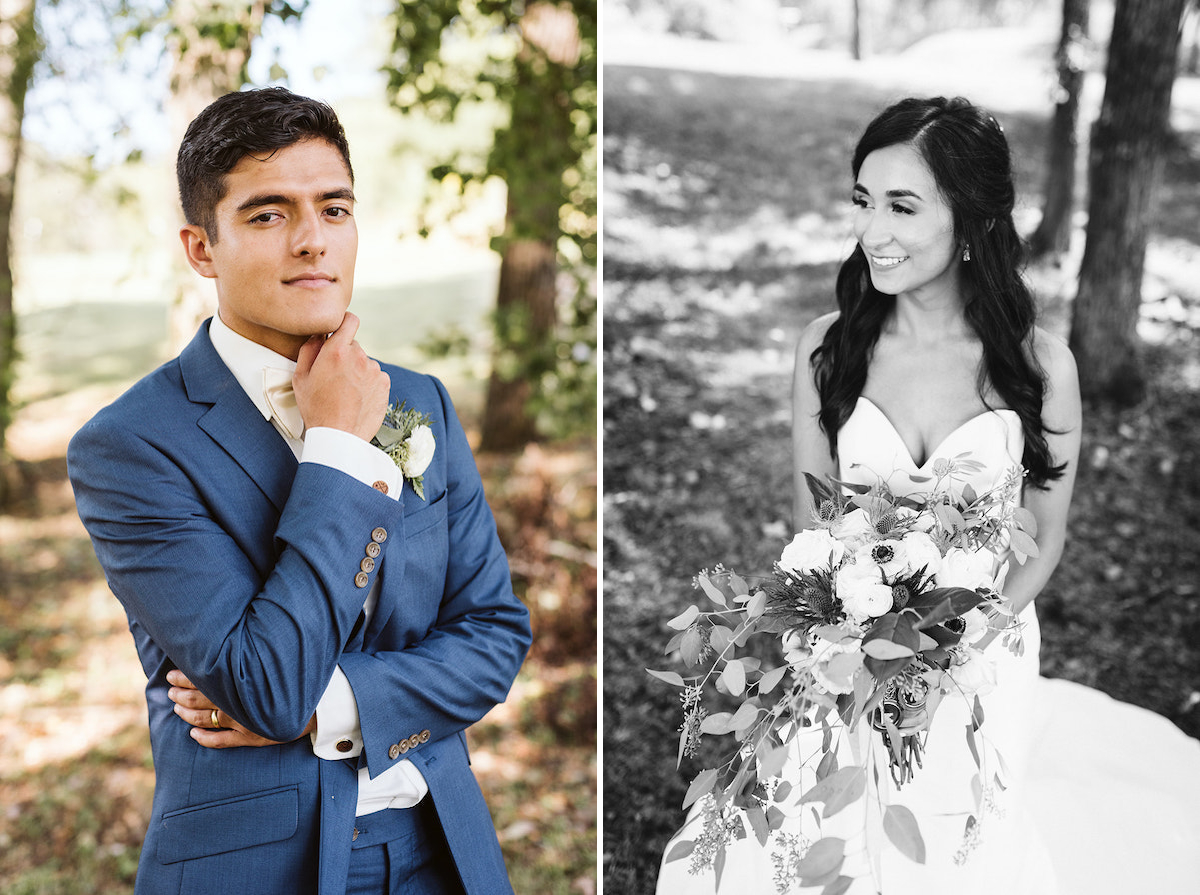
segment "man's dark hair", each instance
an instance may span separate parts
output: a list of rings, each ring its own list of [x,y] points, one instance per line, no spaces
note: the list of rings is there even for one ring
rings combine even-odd
[[[339,151],[353,180],[348,143],[343,129],[333,109],[322,102],[298,95],[282,87],[272,87],[227,94],[211,103],[189,124],[178,153],[176,168],[181,203],[186,222],[204,228],[211,244],[218,240],[215,208],[226,192],[226,175],[247,155],[270,157],[271,153],[308,139],[323,139]]]

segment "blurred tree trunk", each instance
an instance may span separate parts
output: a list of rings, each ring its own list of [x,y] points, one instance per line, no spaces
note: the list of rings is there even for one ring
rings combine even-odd
[[[1080,95],[1084,80],[1083,59],[1088,30],[1089,0],[1063,0],[1062,24],[1056,57],[1059,84],[1051,129],[1043,215],[1038,227],[1030,240],[1031,253],[1035,258],[1050,253],[1063,254],[1069,245],[1076,179],[1076,167],[1078,151],[1078,124]]]
[[[503,354],[516,344],[522,352],[552,337],[556,320],[556,291],[557,253],[554,245],[538,240],[517,240],[508,244],[502,257],[497,296],[497,355],[493,360],[481,429],[481,450],[514,450],[535,439],[537,434],[536,420],[528,410],[533,385],[528,378],[515,374],[521,367],[520,362],[510,362]]]
[[[553,350],[557,318],[556,283],[558,264],[556,241],[560,231],[558,190],[533,189],[519,195],[511,182],[509,186],[507,239],[502,259],[497,298],[498,352],[519,352],[527,362]],[[532,70],[538,59],[546,59],[561,67],[575,66],[580,56],[580,34],[574,11],[570,5],[536,2],[528,5],[521,19],[521,32],[525,45],[520,54],[525,64],[518,66],[510,132],[540,134],[542,139],[554,139],[547,131],[548,120]],[[517,371],[541,364],[524,362],[507,371],[502,358],[497,358],[490,377],[481,431],[480,449],[501,451],[517,449],[537,437],[537,423],[529,404],[533,384]],[[561,179],[561,171],[547,170],[549,176]]]
[[[1078,364],[1084,396],[1124,406],[1138,402],[1145,394],[1145,376],[1137,327],[1153,189],[1161,172],[1180,35],[1180,20],[1187,0],[1118,0],[1114,17],[1102,108],[1091,137],[1087,236],[1069,340]]]
[[[12,241],[11,234],[17,174],[22,151],[22,127],[26,95],[41,48],[36,25],[36,0],[0,0],[0,505],[6,504],[12,496],[11,491],[16,476],[10,475],[10,464],[6,446],[7,429],[12,417],[12,388],[16,356],[16,323],[13,299]]]
[[[862,7],[865,0],[853,0],[852,9],[851,36],[851,53],[854,60],[863,60],[863,43],[862,24],[863,12]]]

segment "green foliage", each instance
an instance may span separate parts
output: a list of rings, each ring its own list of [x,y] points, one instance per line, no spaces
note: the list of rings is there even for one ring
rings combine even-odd
[[[506,230],[491,243],[501,253],[512,240],[535,240],[557,247],[560,267],[574,283],[553,338],[535,337],[527,316],[517,311],[496,316],[497,372],[505,379],[521,378],[535,384],[529,409],[544,434],[558,436],[595,426],[597,153],[596,0],[558,3],[508,3],[491,0],[396,0],[394,41],[385,66],[390,101],[403,112],[419,111],[433,121],[449,123],[467,109],[498,108],[489,151],[454,150],[431,169],[431,178],[467,197],[492,177],[504,180],[508,191]],[[461,347],[463,341],[448,334],[438,348]]]

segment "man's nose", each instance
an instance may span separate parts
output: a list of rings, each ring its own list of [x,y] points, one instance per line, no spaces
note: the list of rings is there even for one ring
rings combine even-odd
[[[296,220],[293,233],[293,252],[298,256],[323,254],[325,250],[325,237],[320,212],[314,209],[300,213]]]

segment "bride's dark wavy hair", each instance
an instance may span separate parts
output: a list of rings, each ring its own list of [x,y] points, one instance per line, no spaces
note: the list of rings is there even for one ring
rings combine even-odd
[[[856,181],[865,158],[873,151],[893,145],[911,145],[929,166],[940,193],[952,211],[956,245],[970,248],[970,261],[960,263],[965,319],[983,344],[983,361],[977,374],[977,391],[988,407],[989,386],[1020,418],[1025,438],[1023,462],[1030,483],[1040,487],[1061,476],[1065,465],[1053,466],[1041,415],[1047,379],[1031,348],[1036,312],[1035,301],[1021,274],[1026,251],[1012,220],[1015,196],[1009,147],[1000,125],[986,112],[962,98],[907,98],[885,109],[868,126],[856,148],[851,166]],[[835,457],[837,433],[850,416],[866,382],[869,363],[884,323],[895,307],[895,296],[883,294],[873,287],[864,250],[858,244],[839,272],[835,289],[840,314],[810,358],[821,405],[819,419]]]

